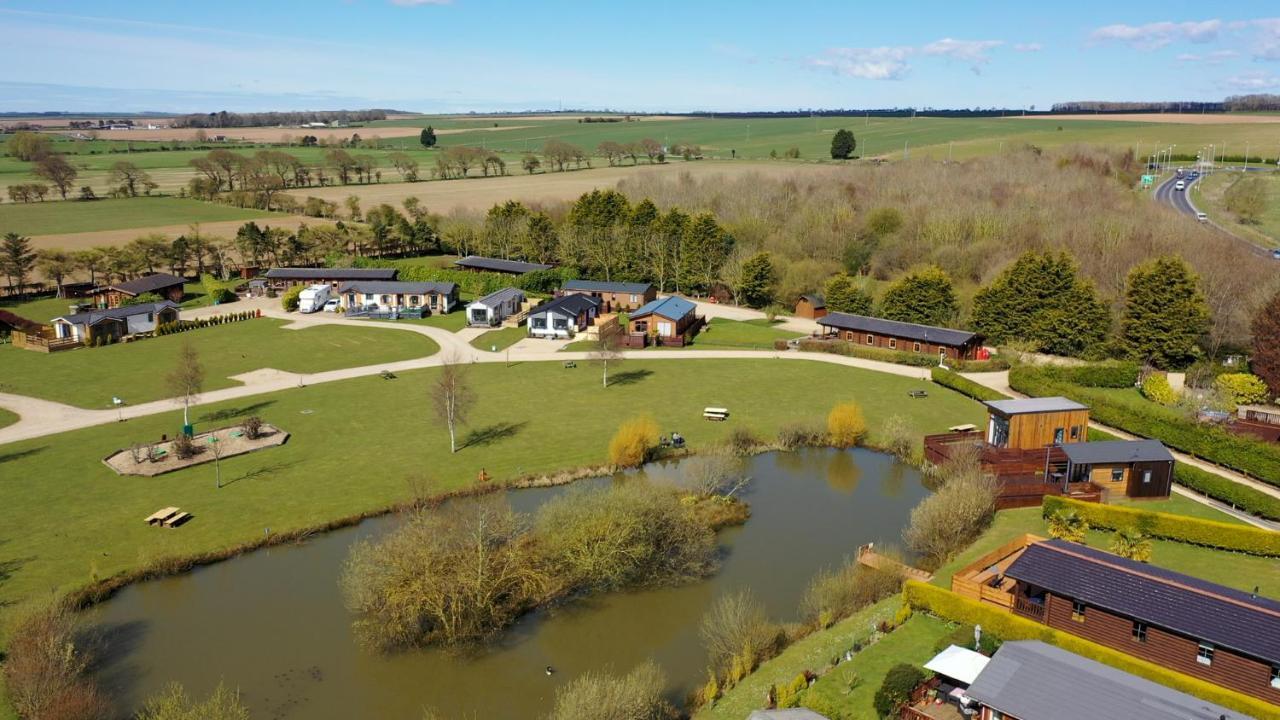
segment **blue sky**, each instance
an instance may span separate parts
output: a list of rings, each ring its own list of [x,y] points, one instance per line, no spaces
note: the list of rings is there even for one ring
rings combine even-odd
[[[212,3],[136,0],[117,2],[0,0],[6,60],[0,64],[0,111],[183,111],[382,107],[429,112],[578,108],[650,111],[743,110],[850,107],[1046,107],[1056,101],[1087,99],[1213,99],[1244,92],[1280,92],[1280,2],[1178,2],[879,2],[724,0],[574,2],[555,0],[222,0]]]

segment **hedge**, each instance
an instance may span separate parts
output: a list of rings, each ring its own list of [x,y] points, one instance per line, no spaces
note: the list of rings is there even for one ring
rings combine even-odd
[[[1084,502],[1065,497],[1045,496],[1041,510],[1046,518],[1060,511],[1071,510],[1080,516],[1092,527],[1114,530],[1134,528],[1151,537],[1261,556],[1280,557],[1280,533],[1251,526],[1194,518],[1182,515],[1141,510],[1128,507]]]
[[[361,268],[398,268],[397,278],[402,281],[423,282],[455,282],[461,290],[478,296],[482,296],[507,287],[516,287],[530,292],[549,293],[557,289],[566,281],[577,277],[576,269],[560,268],[530,272],[519,275],[426,266],[398,264],[392,261],[358,258],[351,265]]]
[[[1019,367],[1010,371],[1009,381],[1012,388],[1027,395],[1039,397],[1061,395],[1090,406],[1091,419],[1118,428],[1135,435],[1159,439],[1170,447],[1255,477],[1267,483],[1280,486],[1280,444],[1267,443],[1229,433],[1219,428],[1202,425],[1191,420],[1169,416],[1167,410],[1160,409],[1159,413],[1115,402],[1106,395],[1091,388],[1056,380],[1039,368]]]
[[[1005,641],[1018,640],[1039,640],[1131,674],[1258,718],[1277,717],[1278,708],[1255,698],[1191,677],[1061,631],[1001,609],[962,597],[944,588],[909,579],[903,590],[904,602],[916,610],[924,610],[945,619],[966,624],[979,624]]]
[[[954,390],[979,401],[989,401],[1009,399],[1007,395],[986,387],[968,379],[955,372],[938,367],[934,367],[931,371],[931,377],[934,382]]]
[[[1053,379],[1086,387],[1121,388],[1131,388],[1137,384],[1141,369],[1138,364],[1127,362],[1106,362],[1075,366],[1049,366],[1036,368]]]

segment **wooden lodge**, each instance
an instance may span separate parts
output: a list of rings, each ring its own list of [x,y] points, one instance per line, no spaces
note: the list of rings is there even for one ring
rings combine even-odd
[[[1085,405],[1059,397],[987,401],[988,419],[984,433],[975,429],[928,436],[924,438],[925,459],[938,466],[963,453],[972,453],[982,467],[1000,480],[1001,490],[997,505],[1001,509],[1039,505],[1045,495],[1062,495],[1098,503],[1115,494],[1133,498],[1164,498],[1171,492],[1174,458],[1156,439],[1087,443],[1089,410]]]
[[[627,347],[644,347],[648,344],[683,347],[696,334],[701,325],[701,318],[696,315],[696,307],[693,302],[673,296],[669,296],[649,302],[629,315],[627,333],[628,340]]]
[[[656,300],[657,294],[653,284],[638,282],[613,282],[586,280],[569,280],[564,283],[558,295],[582,294],[598,299],[601,303],[601,314],[634,311]]]
[[[357,282],[396,281],[398,274],[397,268],[324,268],[302,267],[279,267],[269,269],[265,275],[266,280],[274,287],[285,288],[296,285],[330,284],[335,291],[344,283]]]
[[[981,337],[971,332],[947,328],[929,326],[837,312],[825,312],[824,304],[824,314],[818,318],[818,324],[823,327],[823,338],[837,339],[867,347],[894,351],[920,353],[936,356],[943,364],[949,360],[975,360],[983,353]]]
[[[797,301],[795,307],[795,314],[799,317],[811,319],[819,319],[824,317],[828,314],[823,296],[819,294],[807,294],[801,296]]]
[[[1045,540],[1027,535],[991,552],[953,574],[952,591],[973,600],[1003,608],[1015,614],[1213,684],[1280,705],[1280,602],[1062,540]]]
[[[143,294],[153,294],[164,300],[180,303],[184,296],[184,280],[177,276],[165,273],[155,273],[131,280],[94,289],[91,294],[95,297],[95,304],[98,308],[107,309],[120,307],[129,301]]]

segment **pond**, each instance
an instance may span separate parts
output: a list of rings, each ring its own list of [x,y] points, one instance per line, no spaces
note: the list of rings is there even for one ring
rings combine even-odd
[[[172,680],[203,696],[221,681],[239,689],[255,720],[282,720],[368,717],[417,719],[429,707],[450,718],[534,718],[549,710],[556,688],[586,670],[609,668],[623,672],[652,657],[670,677],[669,696],[676,702],[705,678],[707,662],[696,632],[702,615],[719,595],[749,586],[775,620],[793,620],[807,581],[821,568],[838,566],[866,541],[897,542],[911,510],[927,493],[916,470],[872,450],[819,450],[758,455],[747,462],[752,482],[743,493],[753,512],[747,524],[720,533],[725,562],[714,578],[682,587],[605,595],[528,616],[491,645],[464,656],[431,649],[382,656],[357,648],[339,587],[340,569],[354,540],[384,534],[400,521],[390,516],[317,537],[301,545],[262,550],[181,576],[131,586],[90,612],[107,639],[99,679],[125,709],[134,709]],[[514,510],[529,513],[567,487],[511,491],[507,496]],[[639,472],[585,483],[627,482],[633,475],[670,476],[681,471],[677,462],[650,466]]]

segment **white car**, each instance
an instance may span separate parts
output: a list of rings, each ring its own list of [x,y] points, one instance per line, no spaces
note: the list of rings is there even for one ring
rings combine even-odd
[[[1208,223],[1209,219],[1206,212],[1196,212],[1196,218],[1199,222],[1204,223]]]
[[[1181,191],[1185,190],[1186,185],[1184,180],[1178,180],[1174,186],[1176,191]]]
[[[341,306],[341,300],[338,298],[330,298],[323,306],[323,311],[328,312],[337,312]]]

